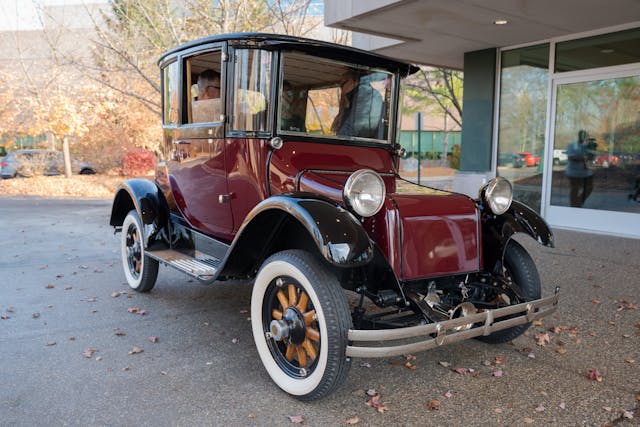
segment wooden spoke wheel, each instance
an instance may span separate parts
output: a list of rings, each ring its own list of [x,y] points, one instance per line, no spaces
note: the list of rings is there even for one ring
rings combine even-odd
[[[265,368],[276,384],[286,392],[302,400],[312,400],[322,397],[336,389],[346,378],[350,364],[345,355],[348,331],[351,326],[351,319],[347,303],[338,281],[323,263],[305,251],[291,250],[277,253],[265,261],[256,278],[252,295],[251,310],[252,327],[257,349]]]

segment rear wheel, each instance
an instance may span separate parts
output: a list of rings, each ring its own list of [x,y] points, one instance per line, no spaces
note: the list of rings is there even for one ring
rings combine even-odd
[[[121,253],[124,272],[128,283],[131,288],[139,292],[148,292],[154,287],[157,277],[159,264],[158,261],[149,257],[145,253],[142,222],[136,210],[131,210],[126,216],[122,226]]]
[[[348,331],[352,324],[348,304],[338,281],[322,263],[307,252],[298,250],[288,250],[273,255],[264,262],[256,278],[252,294],[251,307],[251,319],[254,338],[259,355],[267,371],[275,383],[283,390],[301,400],[313,400],[328,395],[340,386],[346,378],[351,362],[345,355]]]
[[[520,244],[513,240],[510,240],[505,251],[504,262],[504,274],[506,279],[510,279],[518,293],[522,297],[522,301],[513,301],[514,304],[535,300],[541,298],[541,287],[539,275],[537,269],[533,260],[526,250]],[[496,332],[490,335],[479,337],[480,340],[489,343],[504,343],[515,339],[527,330],[531,324],[530,323]]]

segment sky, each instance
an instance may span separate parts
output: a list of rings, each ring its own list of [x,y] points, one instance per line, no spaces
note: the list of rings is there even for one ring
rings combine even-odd
[[[44,6],[75,5],[81,5],[87,3],[95,4],[98,3],[107,3],[107,0],[13,0],[0,0],[0,31],[20,31],[37,30],[42,29],[41,19],[38,11]]]

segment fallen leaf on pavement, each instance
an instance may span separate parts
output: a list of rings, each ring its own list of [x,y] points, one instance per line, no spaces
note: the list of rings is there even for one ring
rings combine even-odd
[[[149,337],[148,340],[153,343],[157,343],[159,342],[159,338],[155,336],[151,336],[153,337]]]
[[[561,402],[559,405],[560,408],[564,410],[565,408],[566,410],[566,404],[565,402]]]
[[[116,298],[120,296],[121,294],[121,292],[115,292],[111,294],[111,296],[112,298]]]
[[[404,366],[408,369],[411,370],[416,370],[417,368],[417,366],[408,361],[407,361]]]
[[[522,421],[527,424],[530,424],[534,423],[534,420],[530,418],[527,417],[522,420]]]
[[[503,372],[502,370],[495,370],[497,371],[493,371],[492,375],[495,377],[502,377],[504,373]]]
[[[44,287],[47,289],[51,289],[55,288],[55,286],[51,284],[49,284]]]
[[[623,411],[622,417],[628,419],[633,419],[634,417],[632,412],[630,411]]]
[[[377,412],[382,413],[383,413],[388,410],[388,407],[384,404],[386,403],[381,402],[382,395],[380,394],[376,394],[368,400],[365,404],[368,406],[375,408]]]
[[[549,334],[545,332],[544,333],[540,332],[542,333],[537,333],[535,334],[535,338],[537,345],[541,346],[545,346],[550,343],[550,338]]]
[[[546,408],[541,404],[537,406],[535,409],[536,412],[544,412]]]
[[[40,313],[39,312],[35,312],[32,314],[32,318],[35,319],[36,319],[40,317]]]
[[[448,362],[444,361],[440,361],[439,364],[444,367],[448,367],[452,365]]]
[[[54,342],[48,342],[47,341],[46,346],[54,346],[58,343]]]
[[[566,354],[568,350],[564,348],[559,348],[555,350],[557,351],[556,352],[560,354]]]
[[[302,424],[304,421],[304,417],[301,415],[295,415],[293,416],[288,416],[289,419],[291,423],[298,424]]]
[[[603,378],[603,375],[596,369],[590,369],[588,373],[588,378],[593,381],[602,382]]]
[[[141,348],[137,347],[133,347],[133,349],[127,353],[130,355],[139,354],[144,352],[145,351]]]
[[[357,417],[354,417],[347,419],[345,423],[348,425],[354,425],[359,423],[360,421],[359,417],[355,416]]]
[[[438,410],[439,410],[441,405],[440,401],[436,400],[433,400],[428,403],[427,408],[429,411]]]
[[[608,406],[604,406],[603,409],[608,412],[611,412],[613,408]]]
[[[126,335],[125,331],[122,330],[118,328],[115,328],[114,330],[114,334],[117,336],[124,336]]]
[[[444,396],[447,398],[451,398],[453,395],[451,391],[446,391],[448,392],[444,393]]]
[[[83,356],[86,358],[91,358],[93,355],[97,350],[93,348],[88,348],[83,352]]]

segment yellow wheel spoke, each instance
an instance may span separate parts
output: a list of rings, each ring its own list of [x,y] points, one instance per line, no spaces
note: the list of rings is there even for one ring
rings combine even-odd
[[[314,321],[315,311],[316,310],[310,310],[310,311],[303,314],[305,325],[308,326]]]
[[[276,320],[282,320],[283,316],[283,313],[280,311],[276,309],[273,309],[272,312],[272,318]]]
[[[301,291],[299,301],[296,307],[299,311],[304,313],[306,311],[308,302],[308,298],[307,294],[303,291]]]
[[[281,305],[283,311],[287,309],[289,307],[289,303],[287,299],[287,298],[282,290],[278,290],[276,296],[277,294],[277,298]]]
[[[288,344],[285,356],[288,361],[292,361],[295,353],[296,348],[297,347],[291,344]]]
[[[306,337],[302,344],[302,346],[311,360],[312,363],[316,358],[317,356],[317,351],[313,345],[309,340]]]
[[[320,340],[320,335],[318,331],[312,328],[308,327],[306,329],[306,337],[311,340],[317,342],[321,341]]]
[[[297,353],[299,365],[301,367],[306,367],[307,363],[305,350],[300,346],[297,346]]]
[[[288,287],[288,292],[289,302],[290,306],[295,306],[297,303],[297,292],[296,288],[293,284],[289,284]]]

